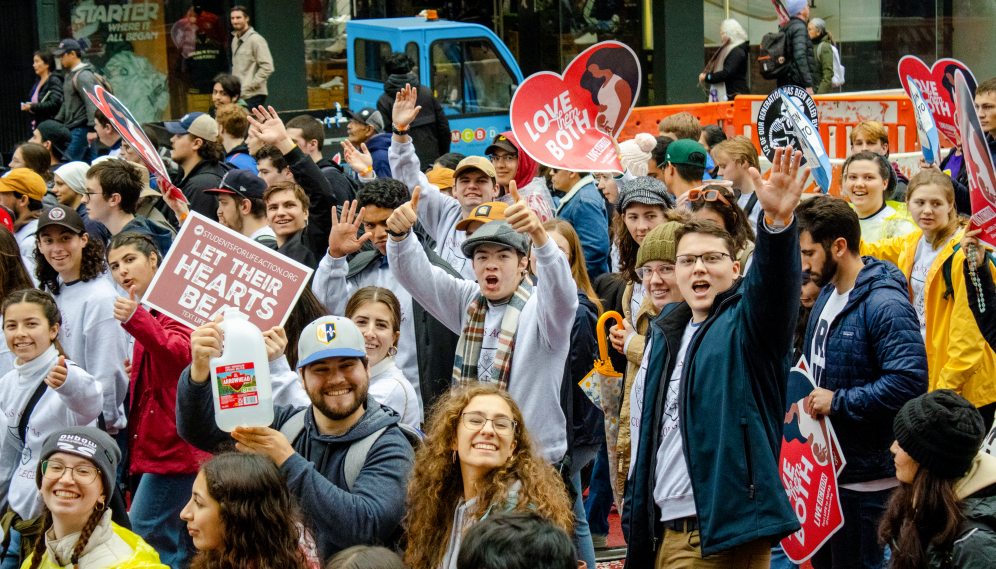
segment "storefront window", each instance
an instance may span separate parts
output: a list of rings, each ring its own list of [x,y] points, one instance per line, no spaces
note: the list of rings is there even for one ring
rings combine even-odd
[[[347,0],[313,0],[304,3],[304,22],[305,58],[308,99],[308,108],[313,109],[333,108],[336,102],[346,108],[348,101],[348,74],[346,24],[350,18],[351,2]]]

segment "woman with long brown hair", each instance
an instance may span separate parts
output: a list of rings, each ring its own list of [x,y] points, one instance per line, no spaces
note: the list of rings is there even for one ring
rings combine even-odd
[[[938,389],[952,389],[979,407],[988,430],[992,426],[996,409],[996,353],[985,341],[970,310],[966,288],[975,286],[964,274],[966,256],[958,244],[963,232],[963,222],[956,212],[954,189],[950,177],[934,169],[922,171],[912,178],[907,186],[906,204],[918,229],[905,235],[872,243],[862,242],[861,253],[892,262],[899,267],[908,280],[910,296],[920,321],[921,331],[926,346],[929,370],[929,392]],[[996,274],[996,269],[988,262],[976,269]]]
[[[996,527],[992,524],[996,513],[996,458],[978,450],[986,437],[982,418],[971,403],[951,390],[938,390],[920,396],[906,403],[894,419],[895,441],[891,449],[895,455],[896,476],[901,484],[892,495],[879,527],[879,539],[892,549],[892,569],[948,568],[953,569],[989,569],[996,563]]]
[[[525,428],[522,415],[514,400],[504,391],[491,384],[478,383],[454,392],[447,398],[441,399],[432,412],[425,445],[418,451],[408,488],[408,512],[405,522],[407,537],[406,563],[413,569],[455,569],[462,536],[471,525],[491,514],[515,510],[536,512],[570,533],[574,516],[561,478],[539,453],[531,436]]]
[[[12,233],[4,227],[0,226],[0,298],[5,298],[14,291],[31,288],[34,286],[20,254],[20,250],[16,239]],[[0,377],[14,369],[14,355],[7,347],[5,342],[0,342]]]

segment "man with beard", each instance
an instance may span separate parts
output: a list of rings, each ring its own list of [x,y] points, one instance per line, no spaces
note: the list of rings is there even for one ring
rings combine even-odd
[[[824,545],[811,560],[815,569],[846,568],[879,568],[884,564],[884,551],[877,539],[877,527],[892,490],[899,484],[890,447],[894,441],[893,420],[903,404],[928,390],[928,364],[918,318],[910,302],[906,280],[896,265],[859,255],[860,227],[857,215],[844,201],[821,195],[796,207],[802,263],[801,267],[822,290],[811,310],[803,347],[810,364],[810,370],[817,386],[806,400],[808,413],[830,416],[847,463],[838,479],[840,502],[847,524]]]
[[[391,543],[397,537],[404,512],[407,479],[414,460],[413,448],[400,428],[398,414],[377,404],[366,405],[370,377],[364,339],[359,329],[346,317],[324,316],[304,327],[298,343],[298,372],[312,406],[306,407],[276,406],[271,427],[239,427],[230,435],[216,427],[210,376],[209,358],[221,356],[224,347],[220,316],[196,329],[191,336],[192,363],[180,376],[177,394],[177,431],[183,439],[199,449],[215,454],[234,441],[236,450],[264,454],[272,458],[286,476],[288,486],[302,510],[305,525],[312,530],[320,558],[325,559],[353,545]],[[287,341],[280,328],[265,335],[269,360],[281,356]]]
[[[217,189],[204,190],[206,194],[217,194],[219,206],[217,213],[220,224],[274,250],[277,246],[276,235],[266,222],[266,207],[263,197],[268,183],[249,170],[235,169],[226,173]]]

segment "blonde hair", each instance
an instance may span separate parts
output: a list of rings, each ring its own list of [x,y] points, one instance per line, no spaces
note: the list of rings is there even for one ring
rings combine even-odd
[[[912,178],[907,187],[906,198],[907,210],[909,210],[909,204],[916,190],[926,186],[935,185],[941,189],[947,202],[951,207],[949,211],[947,223],[941,230],[937,231],[931,245],[935,249],[944,243],[962,227],[962,220],[959,216],[955,204],[955,191],[950,177],[942,172],[934,169],[927,169],[921,171]]]
[[[666,117],[659,123],[658,128],[660,134],[662,135],[669,132],[674,133],[678,139],[689,139],[698,141],[701,133],[701,124],[699,120],[688,112],[681,112],[676,114]]]
[[[737,135],[722,142],[714,147],[712,151],[720,150],[728,155],[732,160],[743,163],[760,171],[759,154],[750,137],[741,135]]]
[[[863,135],[866,139],[888,145],[889,139],[888,130],[880,123],[876,121],[863,121],[853,128],[849,137],[850,143],[853,145],[858,137]]]

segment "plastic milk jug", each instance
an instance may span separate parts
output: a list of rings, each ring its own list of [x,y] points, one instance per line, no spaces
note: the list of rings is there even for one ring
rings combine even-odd
[[[235,308],[226,308],[220,326],[224,333],[224,340],[221,357],[210,358],[211,379],[216,423],[222,431],[231,432],[238,426],[249,427],[268,426],[272,423],[274,415],[271,382],[267,352],[262,332],[248,320],[248,316]]]

